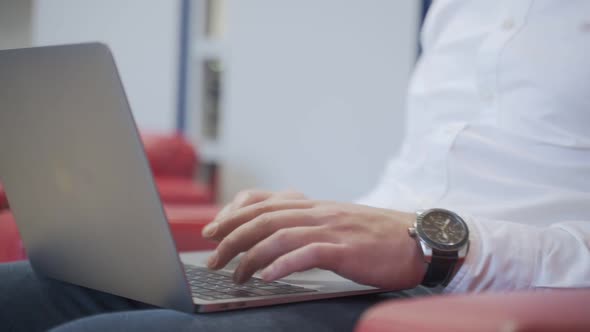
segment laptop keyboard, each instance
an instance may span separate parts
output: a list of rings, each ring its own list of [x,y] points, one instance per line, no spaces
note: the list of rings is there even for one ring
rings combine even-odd
[[[248,282],[239,285],[234,283],[231,276],[215,271],[208,270],[207,268],[189,265],[185,265],[185,269],[188,280],[191,287],[193,297],[208,300],[218,300],[247,297],[253,297],[292,294],[315,292],[315,290],[278,282],[265,282],[261,279],[252,277]]]

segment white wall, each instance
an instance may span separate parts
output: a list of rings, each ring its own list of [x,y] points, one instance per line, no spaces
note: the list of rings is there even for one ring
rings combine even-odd
[[[0,0],[0,49],[19,48],[31,46],[31,24],[32,0]]]
[[[265,0],[230,0],[227,6],[228,14],[227,44],[228,54],[225,109],[223,113],[221,155],[223,159],[222,194],[226,200],[241,188],[258,187],[276,190],[288,188],[298,189],[315,198],[342,200],[352,200],[367,192],[376,182],[383,170],[386,159],[397,151],[403,131],[404,99],[408,77],[414,62],[417,43],[418,1],[298,0],[287,1]]]
[[[34,45],[42,45],[98,41],[106,42],[111,48],[117,62],[128,97],[136,119],[140,128],[161,131],[172,131],[175,127],[177,95],[179,24],[180,12],[180,1],[162,0],[34,0],[33,41]]]

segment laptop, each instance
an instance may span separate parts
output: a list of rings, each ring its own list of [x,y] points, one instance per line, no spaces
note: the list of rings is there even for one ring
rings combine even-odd
[[[275,282],[267,283],[256,277],[241,286],[232,282],[230,269],[210,272],[198,258],[190,266],[181,261],[157,192],[138,132],[112,56],[107,46],[98,43],[0,50],[0,180],[4,185],[31,264],[38,273],[54,279],[113,294],[156,306],[187,312],[211,312],[381,292],[385,290],[357,284],[326,271],[299,273]]]

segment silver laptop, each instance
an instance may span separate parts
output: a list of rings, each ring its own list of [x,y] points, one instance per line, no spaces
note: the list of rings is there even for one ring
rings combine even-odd
[[[37,272],[52,278],[165,308],[189,312],[208,312],[381,292],[382,290],[357,284],[325,271],[313,271],[293,275],[278,282],[266,283],[255,277],[244,285],[233,284],[230,270],[210,271],[202,265],[184,265],[178,255],[114,61],[107,46],[96,43],[0,51],[0,180],[4,185],[31,263]]]

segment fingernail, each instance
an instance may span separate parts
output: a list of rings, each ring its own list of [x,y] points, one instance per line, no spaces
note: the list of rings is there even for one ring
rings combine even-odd
[[[214,252],[209,258],[207,262],[207,266],[212,269],[216,267],[218,260],[218,256],[217,252]]]
[[[218,228],[218,223],[214,222],[212,222],[205,226],[202,233],[203,236],[208,238],[214,235]]]

